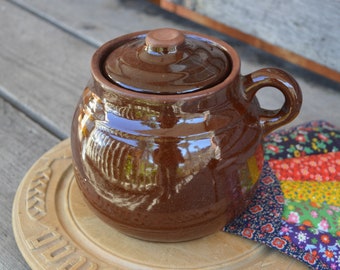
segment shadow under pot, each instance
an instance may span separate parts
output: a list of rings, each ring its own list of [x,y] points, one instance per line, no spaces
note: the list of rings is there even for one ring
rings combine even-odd
[[[242,213],[252,199],[263,165],[262,139],[267,134],[293,120],[299,112],[302,100],[301,91],[296,81],[284,71],[272,68],[262,69],[244,76],[240,74],[240,60],[234,49],[223,41],[201,34],[170,29],[157,29],[125,35],[107,42],[95,52],[92,61],[92,78],[84,90],[76,109],[72,123],[71,140],[74,169],[77,183],[87,201],[95,213],[118,230],[130,236],[150,241],[173,242],[195,239],[214,233]],[[261,108],[255,95],[260,88],[271,86],[282,92],[286,99],[279,110],[268,110]]]

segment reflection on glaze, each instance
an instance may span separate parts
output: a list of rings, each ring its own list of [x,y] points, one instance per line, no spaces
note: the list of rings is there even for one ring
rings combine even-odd
[[[211,96],[208,102],[199,103],[200,109],[195,113],[187,112],[190,104],[182,101],[178,103],[164,104],[142,102],[121,104],[122,100],[110,102],[109,100],[102,100],[87,88],[79,105],[78,114],[75,118],[74,125],[78,131],[72,142],[81,154],[74,158],[77,180],[84,194],[93,206],[120,226],[135,226],[149,230],[156,227],[167,228],[178,227],[178,222],[185,227],[211,220],[217,216],[224,221],[229,217],[233,217],[247,204],[259,176],[263,162],[259,144],[261,140],[260,128],[251,113],[244,115],[244,107],[231,107],[230,103],[220,104],[218,99],[213,102],[215,110],[204,109],[203,104],[211,102]]]

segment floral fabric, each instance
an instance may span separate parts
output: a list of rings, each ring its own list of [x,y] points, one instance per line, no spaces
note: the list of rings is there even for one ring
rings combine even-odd
[[[311,205],[314,205],[316,208],[323,203],[326,203],[331,205],[340,206],[340,181],[324,182],[323,183],[317,182],[293,181],[281,181],[281,187],[283,192],[286,199],[297,201],[310,201]]]
[[[331,153],[340,151],[340,134],[336,127],[324,121],[315,121],[279,132],[275,132],[267,136],[264,144],[265,152],[265,158],[268,160],[287,159],[309,155]]]
[[[328,233],[324,230],[302,225],[293,224],[283,221],[283,225],[281,231],[279,235],[296,246],[301,250],[303,250],[309,254],[308,260],[306,262],[312,266],[313,265],[311,262],[319,261],[325,269],[340,269],[339,259],[340,255],[340,248],[339,237],[333,237]]]
[[[264,155],[267,162],[261,175],[260,182],[252,203],[242,215],[224,228],[224,230],[265,244],[289,255],[305,263],[314,269],[340,269],[340,130],[325,121],[315,121],[286,130],[270,134],[264,141]]]
[[[332,152],[327,154],[321,154],[305,156],[298,158],[292,158],[280,160],[270,160],[270,166],[275,170],[276,174],[280,180],[293,180],[291,181],[299,180],[325,182],[329,181],[340,180],[340,152],[333,153]]]
[[[330,233],[333,237],[340,237],[340,222],[339,224],[340,207],[339,207],[325,203],[319,204],[312,203],[311,201],[297,201],[286,199],[282,219],[292,224],[301,224],[301,226],[311,227],[312,228]]]

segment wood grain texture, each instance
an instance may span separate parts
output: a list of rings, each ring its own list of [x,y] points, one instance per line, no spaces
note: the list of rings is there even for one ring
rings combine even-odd
[[[59,140],[44,130],[1,98],[0,99],[0,155],[1,159],[0,166],[0,178],[1,182],[0,195],[0,211],[1,215],[0,222],[0,269],[29,269],[29,268],[20,253],[15,242],[11,226],[12,222],[11,218],[12,204],[16,190],[21,180],[26,172],[41,155],[50,148],[59,142]]]
[[[165,9],[204,25],[212,28],[255,46],[296,64],[325,76],[340,83],[340,65],[338,61],[340,54],[339,38],[340,34],[340,2],[328,0],[321,2],[316,0],[308,1],[267,1],[255,2],[248,0],[242,1],[232,0],[228,1],[218,0],[207,1],[199,0],[157,0],[153,1]]]
[[[64,137],[68,137],[73,111],[81,93],[89,77],[89,70],[90,60],[95,48],[84,43],[78,39],[43,21],[37,17],[4,1],[1,5],[0,16],[1,29],[0,34],[0,57],[1,61],[0,80],[3,89],[7,89],[11,98],[29,110],[39,114],[42,120],[49,123],[62,132]],[[15,18],[16,24],[12,23]],[[13,19],[13,14],[17,15]]]

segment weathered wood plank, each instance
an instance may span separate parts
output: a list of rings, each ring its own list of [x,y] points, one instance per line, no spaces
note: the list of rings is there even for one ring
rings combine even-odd
[[[69,1],[65,0],[57,1],[50,1],[48,5],[42,1],[36,0],[10,0],[12,2],[69,32],[90,43],[99,46],[105,42],[115,37],[132,32],[156,28],[167,27],[184,28],[193,30],[199,26],[186,20],[181,19],[177,16],[168,13],[145,0],[140,1],[128,0],[121,1],[117,0],[110,1],[106,0],[90,1],[92,0],[74,1]]]
[[[165,9],[204,25],[220,31],[290,61],[334,80],[340,82],[340,65],[337,60],[340,56],[340,46],[338,40],[340,33],[340,2],[328,0],[321,2],[317,0],[307,1],[266,1],[256,2],[249,0],[242,1],[232,0],[227,1],[219,0],[206,1],[198,0],[152,0]]]
[[[0,36],[0,57],[1,61],[0,70],[0,80],[2,87],[8,96],[19,104],[27,111],[32,111],[41,116],[42,122],[48,123],[67,137],[69,132],[72,115],[79,96],[89,77],[89,67],[90,59],[95,49],[76,38],[47,23],[27,12],[7,2],[2,2],[0,12],[0,23],[1,27]]]
[[[126,1],[122,2],[105,0],[84,2],[79,0],[70,2],[66,0],[52,1],[47,5],[38,0],[14,0],[19,4],[58,26],[77,36],[81,36],[83,40],[92,40],[98,45],[118,35],[144,29],[167,26],[196,31],[218,36],[233,45],[240,54],[242,61],[242,73],[245,74],[262,67],[274,66],[283,68],[294,75],[299,82],[304,92],[304,102],[302,111],[299,117],[293,124],[321,118],[328,120],[340,126],[340,122],[338,105],[340,101],[340,84],[330,82],[304,70],[267,54],[262,51],[234,40],[228,37],[190,23],[173,15],[167,13],[145,1]],[[69,68],[64,70],[59,76],[60,80],[64,80],[69,76],[74,80],[77,76],[77,81],[73,80],[73,87],[67,94],[68,98],[72,97],[72,102],[55,97],[55,104],[63,104],[66,108],[67,113],[62,114],[64,121],[68,121],[67,117],[71,114],[70,110],[71,104],[87,79],[89,64],[83,58],[90,58],[88,49],[78,50],[79,43],[70,37],[66,37],[56,29],[58,41],[53,36],[49,35],[50,42],[55,42],[56,50],[59,54],[63,49],[69,53]],[[39,44],[40,54],[44,55],[45,61],[50,61],[56,54],[49,50],[44,46]],[[277,103],[275,96],[265,94],[264,103],[269,105]],[[63,64],[58,62],[51,71],[55,75],[55,69],[62,69]],[[32,39],[40,40],[35,30],[31,30]],[[65,85],[59,81],[60,87],[71,89],[70,84]],[[36,109],[46,112],[46,104]],[[63,129],[67,131],[67,125],[62,125]],[[336,111],[327,110],[330,106]],[[48,93],[55,92],[53,87]],[[52,28],[42,25],[38,27]],[[133,18],[126,21],[126,17]],[[39,41],[42,45],[45,41]],[[37,93],[42,91],[41,87]]]
[[[0,237],[0,269],[30,269],[27,265],[16,245],[12,230],[12,223],[11,219],[12,213],[12,203],[18,186],[26,172],[41,155],[50,148],[59,142],[57,138],[47,132],[1,98],[0,99],[0,151],[1,155],[0,170],[1,187],[0,190],[0,214],[1,212],[0,225],[1,230]]]

